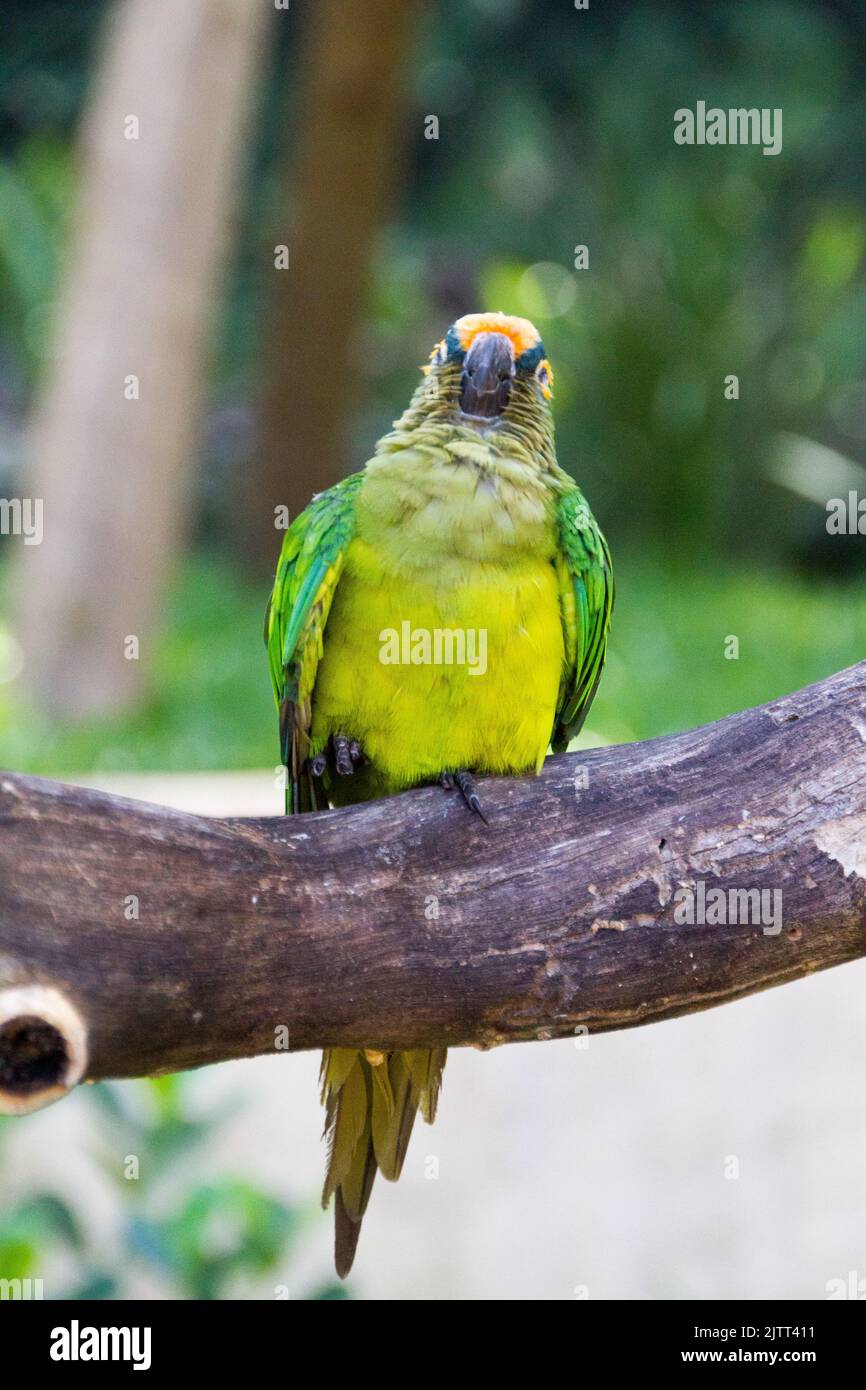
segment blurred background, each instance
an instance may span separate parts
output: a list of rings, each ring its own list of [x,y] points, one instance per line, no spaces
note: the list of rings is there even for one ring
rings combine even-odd
[[[404,406],[432,346],[460,313],[497,308],[535,321],[555,368],[558,457],[584,487],[614,550],[619,591],[608,666],[582,742],[628,742],[692,726],[796,689],[866,655],[866,520],[831,535],[827,503],[866,494],[866,275],[863,162],[866,18],[859,0],[750,0],[590,6],[523,0],[285,0],[3,0],[0,66],[0,499],[42,499],[42,543],[5,518],[0,544],[0,764],[213,814],[278,813],[277,732],[260,630],[283,515],[358,465]],[[866,1277],[865,970],[859,964],[703,1015],[618,1036],[451,1056],[437,1128],[416,1134],[400,1186],[376,1190],[352,1280],[337,1290],[329,1266],[330,1222],[316,1208],[322,1163],[314,1057],[269,1057],[177,1078],[89,1087],[42,1115],[0,1123],[0,1277],[44,1277],[46,1296],[477,1298],[824,1297],[828,1280]],[[782,109],[783,148],[675,145],[673,112],[697,104]]]

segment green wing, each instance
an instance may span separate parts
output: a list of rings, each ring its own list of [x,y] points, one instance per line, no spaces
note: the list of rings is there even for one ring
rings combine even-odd
[[[323,634],[355,524],[355,496],[364,475],[358,472],[316,497],[287,530],[265,619],[265,638],[274,693],[280,717],[281,758],[287,770],[286,813],[319,809],[316,788],[307,768],[312,714],[311,704],[318,666],[323,650]]]
[[[610,551],[582,493],[575,487],[563,495],[557,507],[559,550],[557,562],[565,656],[557,713],[551,742],[554,752],[561,752],[580,731],[598,686],[605,658],[608,632],[614,600],[614,585]]]

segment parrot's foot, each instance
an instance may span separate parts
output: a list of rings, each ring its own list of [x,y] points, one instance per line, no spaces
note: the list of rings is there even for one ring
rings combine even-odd
[[[478,815],[485,824],[489,824],[479,798],[473,774],[466,770],[458,770],[443,773],[440,778],[440,784],[447,790],[453,790],[455,786],[459,789],[468,807]]]
[[[329,758],[329,750],[333,757],[334,769],[339,776],[351,776],[354,771],[354,765],[363,759],[363,751],[359,741],[342,734],[334,734],[329,741],[328,747],[310,761],[310,771],[314,777],[321,778],[327,769]]]

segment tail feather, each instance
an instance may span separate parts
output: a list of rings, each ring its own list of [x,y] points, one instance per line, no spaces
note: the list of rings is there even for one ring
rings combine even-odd
[[[377,1166],[368,1122],[358,1148],[357,1161],[353,1163],[347,1177],[335,1193],[335,1267],[340,1278],[345,1278],[351,1269],[354,1259],[363,1219],[377,1171]]]
[[[403,1053],[391,1053],[382,1065],[388,1067],[393,1103],[391,1114],[384,1119],[374,1108],[373,1138],[378,1165],[387,1181],[396,1181],[400,1176],[417,1110],[417,1094]]]
[[[419,1105],[425,1122],[432,1124],[435,1118],[442,1075],[447,1055],[446,1049],[421,1049],[410,1051],[405,1054],[407,1064],[415,1087],[419,1096]]]
[[[377,1170],[377,1166],[370,1135],[370,1128],[368,1123],[358,1147],[357,1158],[339,1189],[342,1205],[348,1218],[359,1225],[364,1215]]]
[[[322,1099],[326,1109],[325,1132],[329,1147],[328,1166],[322,1197],[323,1207],[335,1196],[335,1266],[341,1279],[348,1274],[354,1259],[362,1221],[377,1170],[392,1182],[400,1176],[418,1109],[429,1123],[433,1121],[446,1055],[445,1049],[385,1053],[380,1062],[371,1063],[366,1053],[352,1049],[331,1049],[324,1054],[322,1064]]]
[[[354,1260],[361,1229],[361,1221],[352,1219],[347,1213],[342,1196],[342,1190],[338,1189],[335,1198],[335,1232],[334,1255],[336,1273],[340,1279],[345,1279],[351,1270]]]
[[[329,1160],[322,1199],[325,1206],[332,1194],[348,1180],[361,1148],[362,1137],[369,1128],[370,1087],[363,1060],[359,1060],[349,1071],[338,1092],[332,1095],[329,1090],[326,1102],[326,1132],[329,1142]]]

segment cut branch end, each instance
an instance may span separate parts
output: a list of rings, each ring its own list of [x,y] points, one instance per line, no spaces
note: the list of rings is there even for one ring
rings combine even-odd
[[[6,989],[0,993],[0,1114],[24,1114],[42,1107],[66,1094],[83,1076],[87,1060],[87,1030],[78,1012],[65,996],[51,986],[33,985]]]

